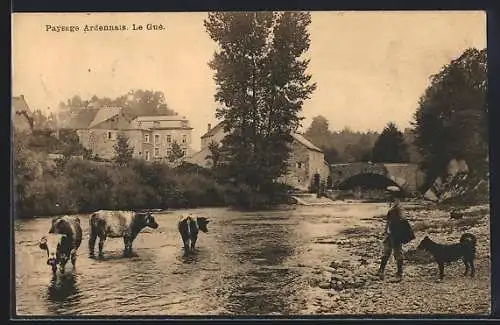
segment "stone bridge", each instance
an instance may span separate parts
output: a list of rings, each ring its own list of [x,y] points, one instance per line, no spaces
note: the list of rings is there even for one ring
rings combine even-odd
[[[424,181],[424,174],[420,170],[417,164],[397,163],[363,163],[358,163],[334,164],[330,165],[332,181],[332,188],[342,190],[356,187],[379,188],[384,188],[391,185],[397,186],[407,192],[413,192],[417,191]]]

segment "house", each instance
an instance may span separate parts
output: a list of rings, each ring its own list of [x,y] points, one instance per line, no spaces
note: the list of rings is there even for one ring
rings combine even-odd
[[[104,159],[112,159],[115,154],[114,146],[119,133],[124,133],[129,139],[129,144],[133,149],[133,157],[142,158],[148,161],[166,158],[174,141],[180,145],[186,156],[191,153],[191,128],[187,119],[179,116],[142,116],[134,117],[127,115],[121,107],[103,107],[101,108],[87,108],[75,110],[65,124],[65,128],[76,130],[77,134],[82,145]]]
[[[138,149],[142,144],[142,153],[144,151],[145,159],[149,160],[148,155],[155,159],[163,159],[170,155],[173,142],[179,144],[185,158],[192,154],[191,144],[193,139],[191,138],[192,130],[188,120],[183,116],[174,115],[172,116],[140,116],[134,119],[131,124],[130,132],[139,130],[148,131],[144,133],[144,140],[141,145],[138,141],[135,145]],[[136,139],[139,137],[133,137]]]
[[[291,155],[288,162],[288,174],[281,177],[279,180],[295,188],[306,191],[311,184],[317,172],[320,176],[320,180],[326,182],[327,178],[330,174],[330,170],[328,165],[324,160],[324,152],[313,144],[301,134],[294,132],[293,138]],[[211,167],[211,161],[207,158],[210,153],[208,147],[211,142],[220,144],[225,135],[223,122],[219,122],[213,129],[209,123],[207,132],[201,136],[201,150],[190,156],[188,162],[199,165],[207,168]]]
[[[30,109],[24,97],[24,95],[20,95],[20,96],[12,98],[11,110],[12,113],[11,120],[13,128],[17,131],[23,132],[26,131],[31,132],[34,122],[33,117],[33,113]]]

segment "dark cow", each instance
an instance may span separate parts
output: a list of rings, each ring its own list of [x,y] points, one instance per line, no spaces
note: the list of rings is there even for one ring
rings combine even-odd
[[[209,222],[208,218],[202,217],[198,217],[195,219],[191,215],[187,216],[180,216],[178,223],[178,230],[181,235],[184,246],[184,254],[187,255],[189,251],[194,252],[199,230],[205,233],[209,232],[208,231],[207,226]]]
[[[132,243],[141,230],[147,227],[154,229],[158,229],[158,224],[152,215],[148,212],[118,211],[99,210],[91,215],[89,222],[90,229],[89,248],[89,254],[93,258],[96,239],[99,237],[99,256],[103,257],[103,249],[104,243],[107,237],[114,238],[124,238],[124,256],[130,256],[132,249]]]
[[[62,217],[56,217],[52,219],[52,224],[50,229],[48,235],[42,237],[39,243],[39,247],[47,252],[47,264],[51,266],[54,276],[56,273],[58,264],[59,265],[61,273],[64,273],[66,263],[67,263],[70,258],[74,269],[76,262],[76,254],[82,240],[82,231],[79,218],[75,217],[64,216]]]

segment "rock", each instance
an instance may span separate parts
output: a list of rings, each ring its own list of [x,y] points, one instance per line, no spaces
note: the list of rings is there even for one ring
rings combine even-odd
[[[330,267],[333,268],[337,268],[341,266],[341,264],[336,261],[332,261],[330,264]]]
[[[322,289],[330,289],[331,287],[331,283],[327,282],[323,282],[319,283],[318,287]]]
[[[321,269],[327,272],[333,273],[336,272],[336,269],[331,267],[325,266],[321,266]]]

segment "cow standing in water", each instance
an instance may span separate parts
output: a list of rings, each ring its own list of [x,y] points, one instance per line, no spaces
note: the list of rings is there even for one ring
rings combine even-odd
[[[154,229],[158,229],[158,224],[150,213],[146,212],[120,211],[99,210],[91,215],[89,222],[90,229],[89,230],[90,235],[89,242],[89,253],[90,257],[94,257],[94,250],[97,237],[99,237],[99,257],[103,257],[103,249],[104,243],[107,237],[114,238],[123,238],[124,242],[124,256],[130,256],[132,251],[132,243],[141,230],[147,227]]]
[[[51,266],[53,274],[56,275],[57,267],[59,265],[61,273],[64,273],[66,263],[67,263],[70,258],[74,269],[76,262],[76,254],[82,240],[82,231],[79,218],[75,217],[64,216],[62,217],[56,217],[52,219],[52,224],[50,229],[48,235],[42,237],[39,243],[39,247],[47,252],[47,264]]]
[[[178,223],[178,230],[181,235],[184,246],[184,255],[187,255],[190,251],[194,252],[199,230],[205,233],[209,232],[208,231],[207,226],[209,222],[208,218],[202,217],[198,217],[195,219],[191,215],[187,216],[180,216]]]

